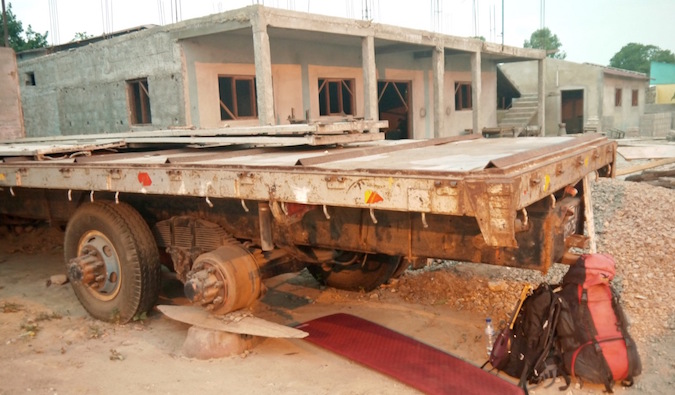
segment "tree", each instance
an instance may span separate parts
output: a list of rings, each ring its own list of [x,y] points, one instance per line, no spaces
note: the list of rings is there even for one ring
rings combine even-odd
[[[24,30],[22,22],[16,19],[16,17],[13,13],[11,3],[9,3],[6,10],[6,14],[9,45],[17,52],[18,52],[30,49],[41,48],[48,46],[47,39],[48,32],[41,34],[33,30],[31,25],[28,25],[24,35]],[[4,28],[4,22],[3,18],[0,18],[0,32],[2,32]]]
[[[76,32],[74,38],[70,41],[73,42],[80,41],[89,39],[95,37],[92,35],[90,35],[85,32]]]
[[[557,51],[557,52],[547,54],[548,57],[559,59],[565,59],[566,55],[565,51],[560,51],[562,44],[556,35],[551,33],[551,31],[547,28],[543,28],[537,30],[531,34],[530,40],[524,40],[524,48],[529,48],[542,49],[548,51]]]
[[[626,45],[610,59],[610,66],[618,68],[640,72],[648,74],[650,70],[650,62],[659,62],[675,64],[675,55],[669,50],[665,50],[653,45],[645,45],[637,43],[630,43]]]

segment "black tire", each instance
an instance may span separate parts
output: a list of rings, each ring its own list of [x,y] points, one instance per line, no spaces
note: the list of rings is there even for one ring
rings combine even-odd
[[[317,281],[324,285],[340,289],[352,291],[371,291],[390,279],[400,264],[401,260],[401,256],[392,256],[380,254],[361,254],[355,263],[345,266],[337,264],[332,265],[331,270],[325,270],[321,265],[309,265],[308,270]]]
[[[68,223],[64,239],[64,253],[66,265],[74,258],[79,256],[84,248],[106,251],[106,277],[105,286],[98,290],[78,281],[72,281],[72,287],[80,302],[90,315],[104,321],[126,323],[142,313],[147,311],[153,307],[158,297],[161,278],[159,253],[153,236],[147,224],[135,209],[124,203],[115,204],[110,202],[96,202],[85,204],[79,207]]]

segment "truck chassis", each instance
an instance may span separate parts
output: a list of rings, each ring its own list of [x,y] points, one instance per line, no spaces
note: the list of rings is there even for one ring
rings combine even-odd
[[[411,266],[432,258],[462,260],[546,271],[552,263],[573,261],[573,248],[588,246],[583,228],[590,197],[585,178],[592,174],[612,177],[617,145],[602,136],[485,139],[475,135],[424,140],[383,141],[383,133],[368,133],[381,123],[361,121],[357,125],[273,127],[220,131],[174,131],[29,139],[0,144],[0,214],[39,219],[66,225],[64,248],[67,271],[77,295],[88,312],[99,319],[126,322],[152,307],[158,297],[161,265],[169,267],[184,284],[188,299],[220,314],[247,307],[264,293],[263,278],[307,267],[314,277],[327,285],[354,290],[371,290]]]

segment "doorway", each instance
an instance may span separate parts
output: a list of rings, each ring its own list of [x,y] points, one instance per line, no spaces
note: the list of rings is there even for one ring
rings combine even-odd
[[[389,121],[389,127],[383,130],[386,132],[385,137],[388,140],[394,140],[411,138],[411,108],[410,103],[411,81],[397,81],[383,80],[378,82],[378,97],[379,119]]]
[[[582,88],[578,90],[565,90],[561,91],[561,122],[566,124],[566,130],[568,134],[583,133],[583,122],[584,116],[583,111],[584,105],[583,100],[584,92]]]

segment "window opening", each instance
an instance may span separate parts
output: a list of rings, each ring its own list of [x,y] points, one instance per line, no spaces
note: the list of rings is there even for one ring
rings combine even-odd
[[[632,89],[632,105],[633,107],[637,107],[638,105],[638,90],[634,89],[633,91]]]
[[[319,91],[319,104],[321,116],[332,115],[354,115],[354,100],[353,95],[354,79],[318,79]]]
[[[615,106],[618,107],[622,106],[622,89],[620,88],[616,88],[615,91]]]
[[[398,81],[384,80],[378,82],[378,97],[379,119],[388,121],[390,127],[383,129],[386,133],[384,138],[391,140],[409,138],[408,132],[410,128],[411,110],[410,101],[411,81]]]
[[[130,118],[131,118],[130,122],[132,125],[145,124],[152,124],[150,102],[149,87],[147,78],[127,81],[127,89],[129,101]]]
[[[219,100],[221,120],[228,120],[249,119],[257,117],[257,103],[255,86],[256,81],[253,76],[218,76],[219,94]]]
[[[36,84],[35,76],[34,72],[27,72],[25,76],[25,85],[28,86],[35,86]]]
[[[471,82],[455,82],[455,111],[468,110],[472,110],[472,97]]]

